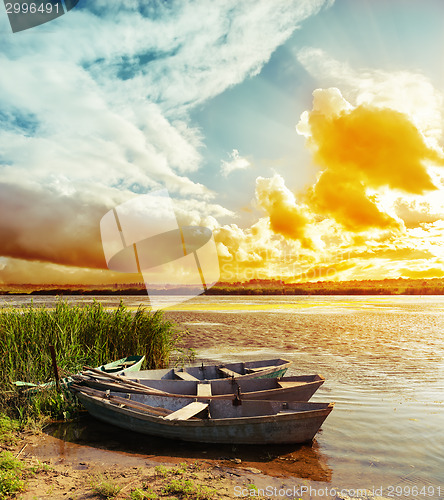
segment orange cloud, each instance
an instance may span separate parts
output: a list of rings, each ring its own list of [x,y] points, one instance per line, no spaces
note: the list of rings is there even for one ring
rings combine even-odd
[[[411,228],[419,227],[424,223],[433,223],[442,219],[442,215],[436,212],[435,209],[426,201],[422,199],[420,203],[399,199],[395,203],[395,208],[397,216],[403,220],[406,227]]]
[[[367,194],[367,188],[376,189],[386,187],[414,194],[420,194],[437,189],[426,168],[426,163],[430,162],[436,165],[444,165],[444,157],[435,150],[427,145],[422,135],[405,114],[391,109],[360,106],[354,108],[342,97],[337,89],[315,90],[313,109],[310,113],[304,113],[298,128],[299,133],[308,136],[308,143],[313,149],[315,162],[324,168],[310,194],[310,200],[314,208],[333,217],[348,229],[358,231],[370,228],[400,228],[400,222],[380,209],[377,204],[377,198]]]
[[[444,271],[442,267],[435,267],[419,270],[407,269],[405,268],[400,270],[399,272],[402,277],[414,279],[440,278],[444,277]]]
[[[366,195],[364,184],[351,175],[344,171],[340,172],[328,169],[323,172],[310,193],[309,198],[313,206],[321,212],[326,213],[331,215],[347,229],[351,231],[357,231],[373,227],[377,227],[383,229],[398,228],[400,223],[379,209],[376,204],[374,198]]]
[[[273,232],[294,240],[299,240],[304,248],[312,248],[313,244],[306,234],[306,227],[309,221],[303,210],[303,207],[296,204],[295,197],[285,185],[284,179],[276,174],[273,178],[267,179],[260,177],[256,180],[256,199],[259,206],[266,211],[269,217],[269,221],[270,227]]]
[[[346,169],[353,172],[371,187],[388,186],[393,189],[399,189],[412,194],[422,194],[427,191],[436,189],[423,163],[426,159],[444,166],[443,158],[434,150],[428,147],[419,131],[410,121],[407,116],[395,110],[374,108],[360,106],[329,119],[321,113],[313,113],[309,120],[312,136],[317,146],[315,157],[317,162],[331,169]]]
[[[108,209],[100,200],[91,200],[80,197],[59,195],[49,188],[39,187],[33,189],[0,182],[0,212],[3,216],[0,220],[0,255],[9,258],[97,269],[107,269],[103,253],[99,227],[99,221]]]

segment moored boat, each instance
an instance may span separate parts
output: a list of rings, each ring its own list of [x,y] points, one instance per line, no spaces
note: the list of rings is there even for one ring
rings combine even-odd
[[[96,372],[86,371],[76,378],[86,386],[101,390],[108,390],[118,392],[146,394],[160,392],[176,396],[188,396],[200,399],[228,399],[238,397],[243,400],[253,399],[258,400],[303,401],[308,401],[325,380],[321,375],[306,375],[277,378],[247,379],[225,379],[205,381],[189,380],[191,381],[164,379],[157,380],[143,379],[136,379],[132,377],[115,377],[111,378],[102,376]]]
[[[124,358],[101,365],[96,368],[98,370],[105,373],[111,373],[115,375],[118,375],[124,372],[126,373],[135,371],[139,371],[142,366],[145,356],[136,355],[132,355]],[[26,389],[30,392],[36,391],[53,387],[57,384],[53,381],[41,384],[36,384],[28,382],[16,381],[12,383],[21,389]],[[68,376],[61,379],[60,382],[63,385],[70,385],[73,381],[72,377]]]
[[[297,444],[311,441],[333,408],[334,403],[289,402],[279,401],[258,401],[252,400],[239,402],[223,399],[216,399],[196,402],[196,398],[186,397],[175,398],[157,395],[128,394],[98,391],[94,389],[73,384],[71,388],[91,415],[100,420],[119,427],[144,434],[186,441],[209,443],[262,444]]]
[[[196,381],[197,380],[213,380],[225,378],[243,379],[262,378],[274,378],[283,376],[292,362],[288,360],[277,358],[279,359],[261,360],[213,365],[204,365],[179,368],[153,370],[133,371],[130,377],[138,380],[147,379],[155,380],[164,379]],[[122,371],[121,375],[126,375],[126,371]]]
[[[107,373],[119,374],[125,372],[132,372],[139,371],[146,356],[132,355],[97,367],[98,370],[103,371]]]

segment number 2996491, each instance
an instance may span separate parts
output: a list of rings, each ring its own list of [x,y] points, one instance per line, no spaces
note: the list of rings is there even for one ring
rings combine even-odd
[[[44,3],[29,3],[9,2],[5,4],[7,14],[53,14],[51,13],[59,14],[59,4],[57,3],[54,4],[50,2]]]

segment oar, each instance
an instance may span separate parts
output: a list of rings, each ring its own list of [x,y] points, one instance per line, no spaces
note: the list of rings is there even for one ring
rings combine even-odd
[[[135,382],[131,380],[126,380],[119,376],[115,375],[102,371],[90,367],[84,366],[84,370],[93,372],[101,376],[103,376],[119,382],[120,384],[125,385],[140,389],[149,394],[155,394],[167,396],[170,396],[170,394],[164,391],[148,387],[142,384]]]
[[[143,393],[149,395],[158,395],[170,397],[175,398],[184,398],[182,397],[207,400],[210,399],[228,399],[227,395],[222,394],[220,395],[203,396],[197,395],[175,394],[149,387],[131,380],[125,380],[123,377],[98,370],[96,369],[85,366],[82,368],[86,371],[89,371],[116,381],[123,387],[127,389],[131,389],[132,388],[137,389],[139,393]],[[86,376],[83,371],[81,376]],[[89,376],[94,379],[93,375]]]
[[[79,386],[74,384],[70,387],[74,390],[85,394],[114,402],[120,405],[124,405],[136,409],[143,410],[147,412],[156,414],[162,416],[166,416],[174,411],[161,407],[155,407],[128,399],[113,395],[107,395],[106,392],[100,391],[87,387]]]

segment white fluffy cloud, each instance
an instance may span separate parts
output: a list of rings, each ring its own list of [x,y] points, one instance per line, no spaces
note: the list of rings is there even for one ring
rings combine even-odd
[[[221,171],[224,176],[228,176],[232,172],[236,170],[242,170],[250,167],[251,165],[249,161],[245,158],[240,155],[238,149],[234,149],[229,155],[230,159],[229,161],[221,160]]]
[[[209,2],[200,0],[148,3],[136,0],[114,3],[103,0],[95,0],[91,5],[74,9],[67,15],[32,30],[3,37],[0,53],[0,184],[9,187],[11,193],[22,193],[20,213],[8,218],[16,209],[16,202],[2,190],[2,220],[0,224],[0,238],[7,239],[13,227],[15,236],[5,255],[21,258],[81,265],[97,265],[97,251],[92,256],[81,253],[90,234],[108,208],[136,194],[164,186],[176,197],[187,200],[180,216],[189,221],[230,214],[227,210],[211,202],[214,195],[207,187],[193,179],[193,173],[201,167],[202,132],[191,123],[189,112],[227,89],[258,73],[276,48],[286,40],[302,21],[328,3],[324,0],[259,0]],[[47,244],[35,242],[36,253],[25,243],[39,234],[40,228]],[[0,18],[0,31],[8,33],[7,16]],[[68,259],[61,255],[67,242],[72,250]],[[50,207],[53,213],[35,207],[41,198],[40,205]],[[50,231],[49,220],[54,222],[57,231]],[[245,165],[239,156],[236,166]],[[97,239],[91,245],[97,250]],[[25,221],[33,221],[33,229]]]

